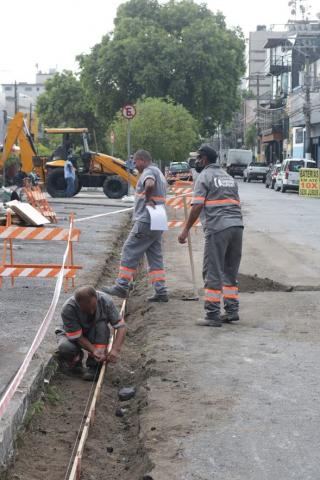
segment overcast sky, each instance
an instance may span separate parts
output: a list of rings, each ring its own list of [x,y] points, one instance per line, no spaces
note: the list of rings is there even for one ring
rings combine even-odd
[[[118,5],[125,2],[121,0],[57,0],[53,1],[39,0],[16,0],[12,2],[1,2],[0,53],[0,83],[18,81],[26,81],[31,82],[35,81],[36,63],[42,71],[57,67],[59,70],[76,68],[75,57],[78,53],[89,52],[93,45],[99,42],[102,36],[113,28],[113,22]],[[283,24],[289,19],[289,13],[288,0],[270,0],[266,1],[258,0],[208,0],[207,4],[213,11],[220,10],[225,14],[228,25],[233,26],[237,25],[241,26],[246,35],[259,24]],[[313,14],[317,13],[320,9],[320,4],[317,8],[318,0],[308,0]]]

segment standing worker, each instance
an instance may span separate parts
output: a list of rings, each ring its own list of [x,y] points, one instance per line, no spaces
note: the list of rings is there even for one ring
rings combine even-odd
[[[104,287],[103,291],[111,295],[117,296],[121,298],[126,298],[128,294],[130,283],[132,281],[138,265],[144,254],[146,254],[149,268],[149,278],[155,290],[155,294],[147,300],[151,302],[168,302],[168,297],[165,279],[162,250],[162,231],[155,230],[151,230],[150,225],[150,215],[146,207],[150,205],[153,209],[157,205],[164,205],[166,197],[166,180],[159,168],[152,164],[152,158],[150,152],[143,150],[138,150],[134,156],[135,167],[141,174],[136,187],[134,211],[133,217],[134,223],[130,233],[123,247],[118,278],[115,285],[111,287]]]
[[[71,160],[72,158],[72,152],[70,152],[64,165],[64,177],[66,184],[66,197],[73,197],[75,193],[75,169]]]
[[[198,325],[205,326],[220,327],[223,322],[239,321],[239,298],[237,277],[241,259],[242,247],[243,223],[237,184],[232,177],[225,172],[220,166],[216,165],[217,153],[210,145],[204,144],[200,148],[196,166],[197,170],[201,172],[196,181],[195,185],[191,211],[185,227],[178,239],[181,244],[185,243],[190,229],[203,211],[202,217],[205,235],[205,241],[203,265],[203,274],[205,294],[205,318],[197,321]],[[223,294],[225,315],[221,316],[221,298]]]
[[[56,333],[58,344],[58,357],[61,365],[65,371],[73,373],[78,373],[82,374],[84,380],[92,380],[96,379],[99,368],[105,360],[112,363],[115,363],[120,352],[126,333],[126,325],[123,318],[122,319],[111,298],[104,293],[97,291],[92,286],[80,287],[75,291],[74,296],[68,299],[63,306],[61,312],[62,322],[62,326],[56,329]],[[110,332],[109,325],[111,325],[117,332],[111,351],[109,354],[107,348],[109,342]],[[87,372],[82,369],[83,350],[88,351],[87,368]]]

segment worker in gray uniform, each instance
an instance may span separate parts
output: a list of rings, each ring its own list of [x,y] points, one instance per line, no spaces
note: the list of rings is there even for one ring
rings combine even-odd
[[[133,219],[134,223],[129,235],[123,247],[122,252],[118,277],[115,284],[110,287],[103,287],[103,291],[111,295],[117,296],[121,298],[126,298],[132,281],[136,272],[137,267],[144,254],[146,254],[148,265],[148,273],[149,279],[155,290],[155,294],[147,299],[151,302],[168,302],[168,297],[163,260],[162,247],[162,237],[163,231],[151,230],[150,225],[150,216],[147,206],[154,208],[157,205],[165,205],[167,184],[165,178],[159,168],[152,164],[152,158],[149,152],[144,150],[138,150],[134,156],[135,167],[141,175],[136,186],[134,212]]]
[[[92,380],[97,379],[99,369],[104,361],[115,363],[120,352],[126,333],[126,324],[109,296],[102,292],[97,291],[91,286],[79,287],[75,292],[74,296],[68,299],[63,306],[61,311],[62,325],[55,330],[58,343],[58,349],[57,353],[60,366],[65,373],[72,373],[81,374],[84,380]],[[110,324],[117,332],[110,352],[108,352],[108,345],[110,338]],[[87,366],[87,370],[82,369],[83,350],[88,351]]]
[[[200,146],[196,169],[201,172],[197,179],[195,184],[191,211],[184,229],[177,240],[181,243],[185,243],[189,232],[191,228],[202,212],[202,216],[205,238],[203,266],[203,273],[205,296],[205,318],[197,321],[197,325],[219,327],[225,322],[239,321],[239,297],[237,277],[241,259],[242,247],[243,223],[237,184],[234,179],[230,176],[217,164],[217,154],[213,148],[207,144]],[[221,316],[221,296],[224,300],[225,315]]]

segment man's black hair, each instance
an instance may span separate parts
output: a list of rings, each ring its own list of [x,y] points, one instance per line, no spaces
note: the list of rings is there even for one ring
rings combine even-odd
[[[141,149],[139,150],[137,150],[134,155],[134,159],[139,158],[145,161],[150,161],[148,162],[152,163],[152,157],[149,151]]]

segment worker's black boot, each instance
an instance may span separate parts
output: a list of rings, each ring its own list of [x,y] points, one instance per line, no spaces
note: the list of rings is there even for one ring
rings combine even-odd
[[[214,319],[205,318],[203,319],[199,319],[196,321],[196,325],[201,326],[216,327],[220,327],[222,326],[222,322],[220,318]]]
[[[159,302],[167,303],[169,300],[169,298],[167,294],[160,294],[156,293],[152,296],[147,298],[148,302],[155,302],[161,303]]]
[[[108,287],[106,286],[101,289],[103,292],[112,296],[116,296],[123,299],[127,298],[128,294],[128,291],[117,284],[110,287]]]
[[[226,313],[220,317],[223,323],[229,323],[239,321],[240,319],[238,312],[232,312],[234,313],[229,312],[231,313]]]
[[[83,352],[81,352],[80,358],[76,361],[72,363],[71,368],[71,370],[72,374],[80,376],[83,375],[84,371],[83,365],[82,362],[83,356]]]
[[[72,360],[71,361],[64,358],[59,355],[59,352],[55,352],[55,358],[57,359],[59,371],[64,374],[70,376],[79,376],[83,375],[84,371],[83,365],[82,364],[83,356],[83,352],[81,351],[82,352],[78,355]]]
[[[100,368],[98,367],[88,367],[86,371],[83,373],[82,378],[83,380],[88,381],[97,381],[99,376]]]

